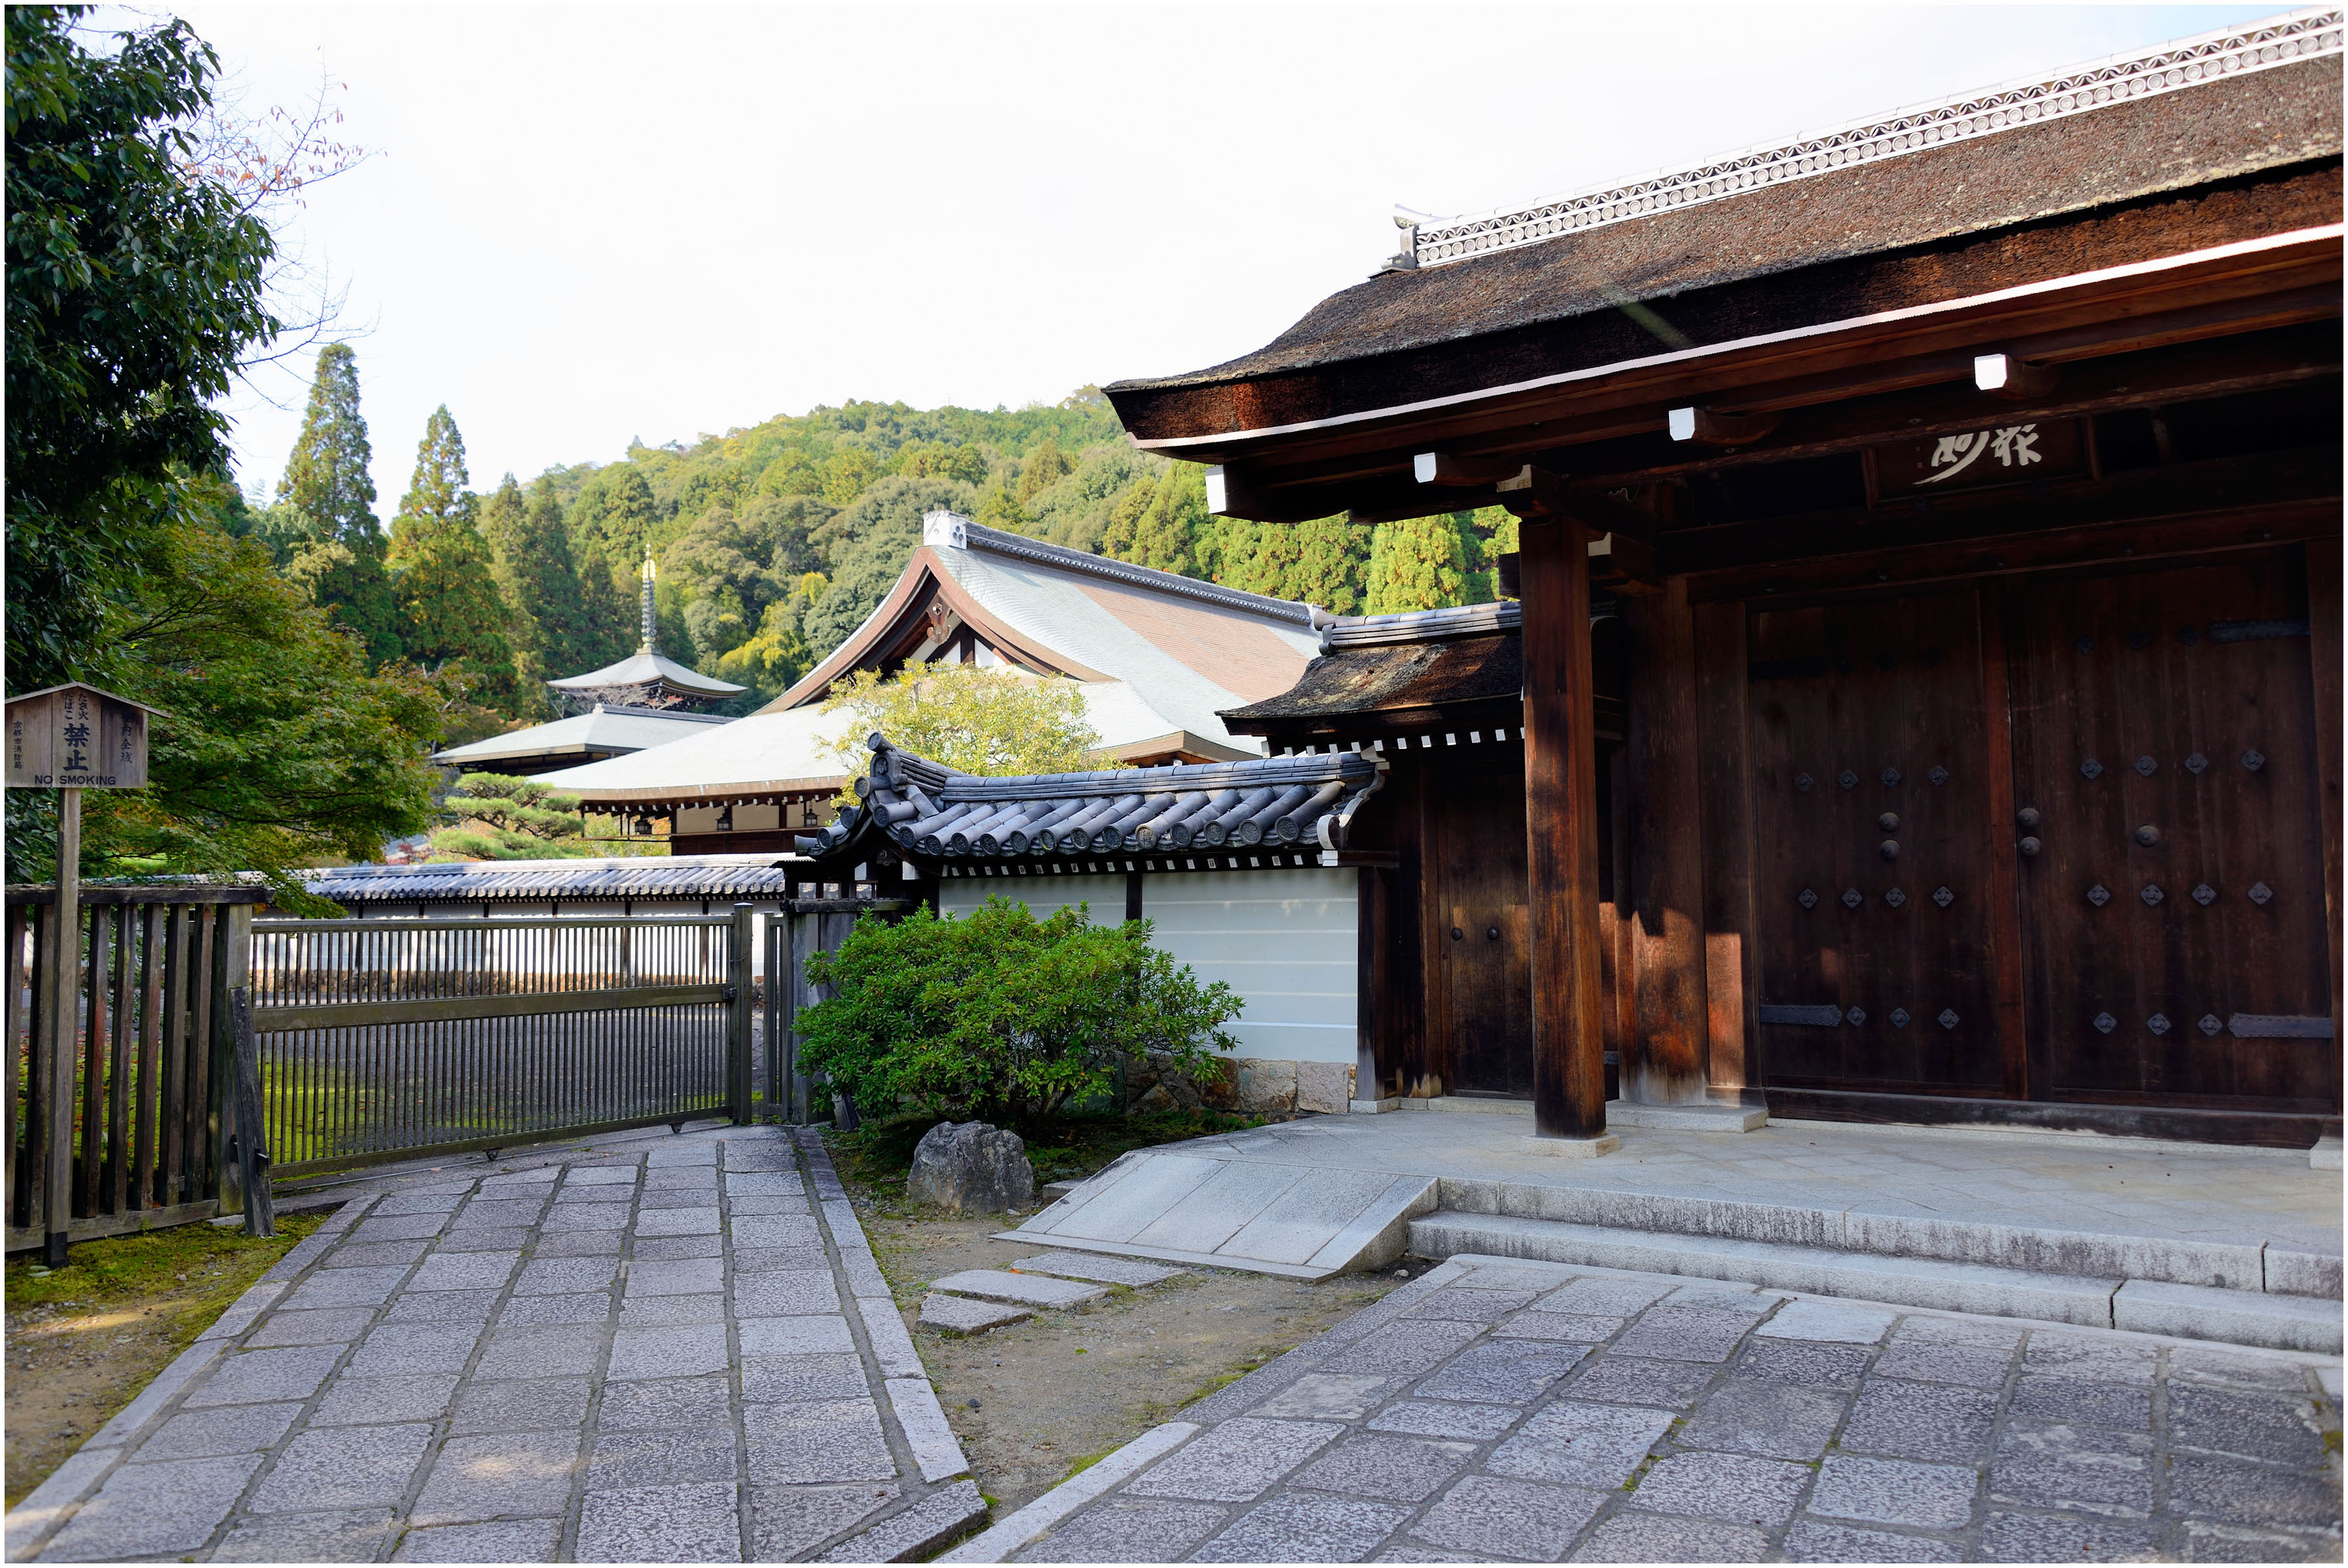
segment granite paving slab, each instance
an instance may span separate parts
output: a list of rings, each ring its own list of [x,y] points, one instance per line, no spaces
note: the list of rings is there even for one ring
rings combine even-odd
[[[477,1165],[473,1176],[372,1177],[128,1408],[7,1516],[8,1561],[864,1561],[934,1549],[986,1519],[965,1460],[884,1290],[872,1313],[843,1313],[872,1264],[870,1248],[817,1134],[769,1127],[706,1127],[596,1138],[536,1157]],[[1024,1285],[1099,1295],[1101,1286],[1005,1274]]]
[[[2343,1549],[2340,1359],[2295,1352],[2219,1351],[2187,1339],[1952,1314],[1486,1257],[1453,1258],[1319,1336],[1202,1400],[944,1556],[943,1562],[1385,1561],[2338,1561]],[[1528,1317],[1578,1320],[1572,1342],[1512,1330]]]
[[[1107,1287],[1039,1274],[1025,1274],[995,1270],[964,1270],[932,1282],[933,1290],[1035,1306],[1067,1307],[1108,1295]]]

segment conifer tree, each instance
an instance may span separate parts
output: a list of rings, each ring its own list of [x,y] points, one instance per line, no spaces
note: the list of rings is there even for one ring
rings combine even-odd
[[[1365,614],[1375,614],[1403,613],[1479,602],[1488,597],[1485,574],[1479,569],[1482,546],[1472,525],[1473,513],[1460,512],[1378,524],[1375,529],[1365,583]]]
[[[508,629],[510,612],[498,593],[491,546],[473,523],[478,500],[468,490],[462,438],[444,405],[428,419],[411,483],[394,524],[391,562],[402,647],[408,659],[428,669],[462,668],[474,701],[516,717],[535,710],[539,698],[520,686]]]
[[[301,539],[290,573],[309,585],[314,600],[365,642],[371,668],[399,655],[400,643],[386,568],[385,538],[371,509],[377,496],[369,471],[371,450],[366,421],[361,414],[355,356],[347,344],[336,343],[322,348],[301,431],[277,492],[279,501],[296,514],[288,526]]]
[[[561,614],[547,618],[549,669],[556,678],[589,673],[624,657],[635,648],[639,636],[637,604],[623,593],[596,552],[578,552],[553,483],[543,476],[533,486],[529,506],[530,548],[561,563],[558,585],[565,574],[577,592]]]

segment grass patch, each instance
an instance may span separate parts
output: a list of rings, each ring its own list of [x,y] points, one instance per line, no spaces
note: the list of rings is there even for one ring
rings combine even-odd
[[[1263,1125],[1262,1118],[1201,1110],[1127,1116],[1107,1113],[1031,1118],[1010,1127],[1024,1140],[1039,1184],[1089,1175],[1129,1150],[1220,1134]],[[855,1132],[832,1136],[831,1146],[854,1178],[870,1187],[903,1185],[920,1139],[943,1119],[916,1115],[868,1122]]]
[[[326,1216],[323,1212],[285,1216],[278,1220],[275,1238],[248,1238],[241,1229],[198,1222],[141,1233],[74,1243],[66,1268],[45,1270],[33,1254],[20,1254],[5,1264],[5,1307],[11,1315],[44,1306],[98,1308],[168,1295],[191,1311],[218,1295],[212,1317],[297,1242],[314,1232]]]

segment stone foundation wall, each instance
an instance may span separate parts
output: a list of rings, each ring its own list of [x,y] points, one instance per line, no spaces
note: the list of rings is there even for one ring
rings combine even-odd
[[[1204,1108],[1251,1116],[1281,1117],[1307,1112],[1345,1114],[1353,1096],[1355,1067],[1346,1063],[1241,1057],[1219,1060],[1220,1076],[1202,1085],[1169,1068],[1170,1057],[1154,1056],[1128,1067],[1124,1085],[1126,1109],[1143,1114]]]

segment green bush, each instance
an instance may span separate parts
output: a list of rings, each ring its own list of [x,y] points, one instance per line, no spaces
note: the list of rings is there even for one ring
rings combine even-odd
[[[1167,1053],[1178,1070],[1203,1082],[1218,1072],[1215,1053],[1236,1047],[1222,1026],[1240,1013],[1241,1002],[1224,983],[1204,984],[1149,942],[1149,922],[1096,926],[1081,905],[1038,922],[1025,905],[997,897],[965,918],[935,919],[924,909],[894,924],[864,915],[836,952],[808,957],[806,977],[832,995],[797,1016],[803,1070],[850,1094],[870,1115],[887,1115],[893,1108],[1016,1121],[1090,1099],[1110,1089],[1121,1060],[1146,1053]]]

